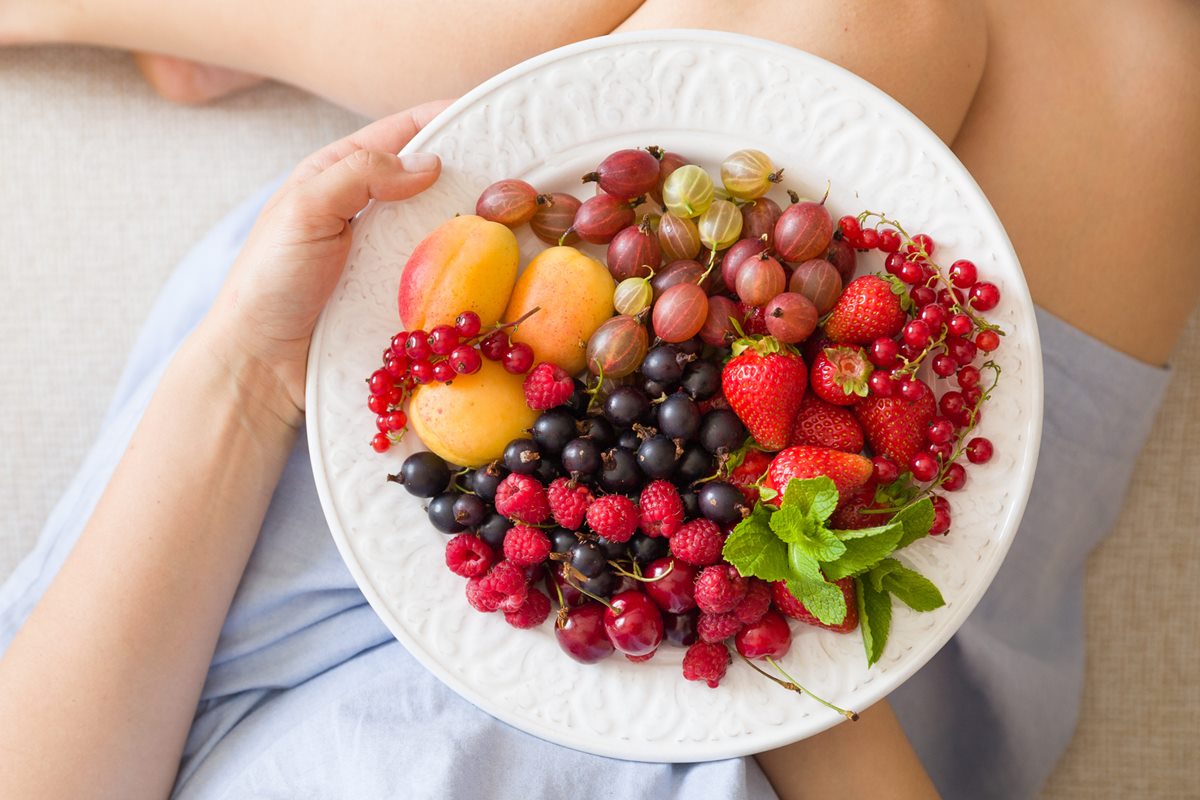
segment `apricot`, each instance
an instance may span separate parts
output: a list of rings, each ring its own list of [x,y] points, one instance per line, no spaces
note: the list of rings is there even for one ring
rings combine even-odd
[[[480,466],[500,458],[507,444],[532,426],[539,413],[526,405],[522,385],[525,376],[510,374],[497,362],[485,358],[478,373],[457,376],[449,384],[431,383],[418,387],[412,396],[409,406],[409,422],[412,430],[430,450],[450,463],[468,467]]]
[[[478,314],[484,327],[495,325],[508,305],[516,278],[519,260],[519,250],[515,235],[505,226],[471,214],[450,219],[439,226],[417,245],[407,262],[401,276],[398,294],[398,306],[401,319],[407,330],[429,330],[438,324],[452,324],[459,313],[470,310]]]
[[[512,336],[513,342],[526,342],[534,351],[536,361],[548,361],[573,374],[584,369],[587,342],[594,331],[614,314],[614,282],[605,265],[572,247],[560,246],[546,249],[529,263],[516,283],[504,319],[509,322],[517,320],[536,307],[538,311],[518,325]]]

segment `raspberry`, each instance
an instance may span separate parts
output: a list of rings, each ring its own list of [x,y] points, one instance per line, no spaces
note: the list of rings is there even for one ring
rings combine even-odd
[[[705,681],[710,688],[716,688],[726,672],[730,659],[728,649],[723,644],[699,642],[689,647],[684,656],[682,666],[685,679],[696,681]]]
[[[542,362],[533,368],[525,378],[523,388],[526,402],[529,407],[536,410],[545,410],[567,403],[574,391],[574,384],[570,375],[560,367],[547,362]]]
[[[506,559],[517,566],[525,567],[539,564],[545,561],[550,551],[550,540],[542,530],[522,525],[514,525],[506,534],[503,543],[503,552]]]
[[[588,505],[593,501],[593,495],[588,488],[567,478],[558,478],[551,483],[547,491],[548,500],[553,518],[558,525],[571,530],[578,530],[583,523]]]
[[[488,613],[496,611],[499,603],[503,596],[486,588],[481,577],[472,577],[466,582],[466,594],[469,604],[478,611]]]
[[[717,563],[720,559],[724,539],[716,524],[706,519],[697,519],[689,522],[681,527],[670,540],[670,550],[672,555],[683,561],[696,566],[705,566]]]
[[[508,561],[501,561],[493,566],[490,572],[481,579],[480,589],[497,595],[496,605],[499,610],[507,612],[516,612],[525,600],[528,592],[528,588],[523,570],[518,566]]]
[[[627,542],[632,536],[638,526],[638,508],[629,498],[623,495],[612,494],[598,498],[587,508],[586,517],[588,524],[595,533],[613,542]]]
[[[747,591],[743,598],[732,611],[743,625],[752,625],[760,621],[769,609],[771,604],[771,588],[768,583],[756,578],[749,578],[747,582]]]
[[[639,499],[639,528],[649,537],[665,537],[669,538],[675,534],[683,524],[684,512],[682,501],[676,488],[666,480],[656,480],[647,485],[643,490]]]
[[[445,561],[448,568],[454,573],[460,576],[470,578],[484,575],[495,559],[492,549],[474,534],[464,533],[451,538],[446,546]]]
[[[549,616],[551,605],[550,601],[546,594],[536,589],[530,589],[525,599],[517,610],[504,613],[505,620],[514,627],[520,629],[526,629],[538,626]]]
[[[532,525],[540,524],[550,516],[550,508],[545,491],[541,484],[532,476],[513,473],[505,477],[497,487],[494,502],[497,512],[510,519]]]
[[[696,580],[695,587],[695,599],[702,612],[715,613],[732,612],[747,594],[747,582],[728,563],[703,568]]]
[[[858,625],[858,616],[856,592],[852,578],[846,577],[835,582],[841,589],[846,600],[847,610],[846,617],[840,625],[831,625],[823,623],[808,611],[801,601],[791,594],[783,581],[773,583],[771,587],[773,600],[776,608],[784,615],[805,623],[840,633],[852,632]]]
[[[643,655],[637,656],[626,654],[624,654],[629,661],[635,663],[641,663],[649,660],[654,657],[657,651],[656,647],[655,649]]]
[[[702,642],[720,642],[736,634],[742,625],[733,612],[717,613],[701,613],[697,622],[697,632]]]

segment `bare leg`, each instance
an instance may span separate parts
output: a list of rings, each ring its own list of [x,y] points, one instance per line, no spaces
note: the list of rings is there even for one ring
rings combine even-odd
[[[264,78],[221,67],[153,53],[134,53],[134,61],[148,83],[161,96],[173,102],[190,105],[205,103],[263,82]]]

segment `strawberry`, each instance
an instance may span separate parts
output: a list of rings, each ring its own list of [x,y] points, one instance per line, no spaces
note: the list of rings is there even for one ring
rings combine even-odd
[[[826,334],[838,342],[866,345],[881,337],[890,338],[899,332],[907,318],[894,286],[902,286],[898,281],[894,284],[875,275],[865,275],[850,282],[830,313],[824,327]]]
[[[751,506],[758,500],[759,492],[757,485],[758,480],[765,475],[771,461],[771,457],[762,451],[750,448],[746,448],[741,464],[732,470],[729,476],[729,482],[735,486],[741,491],[747,502]]]
[[[830,518],[829,525],[832,529],[841,530],[853,530],[886,524],[891,516],[887,514],[862,514],[863,509],[883,507],[876,500],[877,483],[873,478],[862,487],[852,493],[848,499],[838,508]]]
[[[812,362],[810,385],[814,393],[822,400],[838,406],[849,406],[868,394],[868,379],[874,370],[862,348],[846,346],[831,346],[820,351]]]
[[[887,456],[904,468],[924,446],[928,424],[935,415],[937,410],[932,390],[922,384],[924,390],[920,398],[914,401],[909,401],[897,396],[884,398],[872,395],[864,399],[856,405],[854,410],[863,428],[866,438],[875,454]]]
[[[864,445],[864,433],[857,419],[849,409],[827,403],[810,392],[804,397],[793,428],[789,445],[807,445],[838,450],[851,453],[860,453]]]
[[[843,501],[856,489],[866,483],[872,474],[872,462],[863,456],[831,449],[801,445],[790,447],[776,455],[770,465],[765,485],[782,493],[790,480],[811,478],[823,475],[829,477],[836,486]]]
[[[839,633],[849,633],[858,627],[857,596],[853,578],[847,577],[834,582],[841,589],[846,602],[847,612],[843,622],[837,625],[830,625],[823,623],[808,611],[801,601],[789,592],[783,581],[772,583],[772,598],[777,609],[785,615],[802,622]]]
[[[807,369],[801,357],[792,349],[770,336],[741,339],[734,343],[734,357],[727,362],[722,373],[722,392],[732,409],[758,443],[767,450],[776,451],[786,447],[807,383]]]

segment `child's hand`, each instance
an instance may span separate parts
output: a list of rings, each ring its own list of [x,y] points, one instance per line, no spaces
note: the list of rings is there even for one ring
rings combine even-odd
[[[352,242],[349,220],[372,200],[401,200],[420,193],[437,180],[441,162],[432,154],[394,155],[447,104],[436,101],[384,118],[306,158],[266,205],[235,264],[209,318],[240,357],[259,362],[277,376],[285,407],[277,411],[294,424],[298,424],[304,409],[304,382],[309,341],[317,318],[341,275]]]

